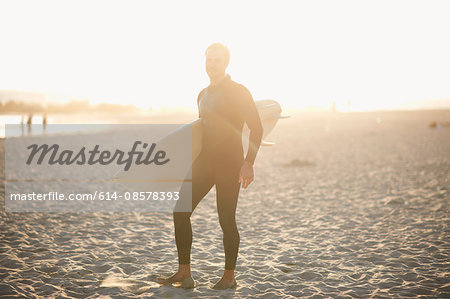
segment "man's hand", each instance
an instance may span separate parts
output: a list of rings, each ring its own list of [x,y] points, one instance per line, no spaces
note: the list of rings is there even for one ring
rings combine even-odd
[[[239,183],[242,183],[242,188],[245,189],[247,188],[254,179],[254,174],[253,165],[246,161],[245,160],[241,168],[240,173]]]

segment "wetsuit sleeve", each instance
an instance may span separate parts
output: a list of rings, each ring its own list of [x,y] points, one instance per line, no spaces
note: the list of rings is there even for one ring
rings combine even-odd
[[[197,99],[198,115],[199,119],[201,117],[200,112],[199,102],[201,97],[202,97],[205,89],[203,89],[198,95]]]
[[[245,122],[250,130],[249,141],[249,146],[245,161],[247,161],[253,165],[255,159],[261,143],[263,133],[263,129],[259,115],[254,101],[251,94],[248,89],[242,86],[242,110]]]

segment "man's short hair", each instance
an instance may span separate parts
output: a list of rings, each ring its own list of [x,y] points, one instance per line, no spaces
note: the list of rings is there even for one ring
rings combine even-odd
[[[223,54],[225,59],[226,65],[228,65],[230,58],[230,54],[229,50],[226,46],[221,43],[214,43],[209,46],[208,47],[205,52],[205,56],[208,51],[209,50],[213,50],[211,49],[222,51]]]

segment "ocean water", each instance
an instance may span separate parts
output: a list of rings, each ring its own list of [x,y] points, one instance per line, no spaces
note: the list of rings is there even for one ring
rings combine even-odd
[[[83,131],[85,126],[78,126],[81,124],[86,124],[90,122],[82,121],[78,115],[57,115],[53,117],[47,117],[47,124],[75,124],[71,126],[43,126],[43,115],[37,115],[32,117],[32,125],[27,125],[28,116],[17,114],[9,114],[7,115],[0,115],[0,138],[27,136],[33,135],[33,136],[46,134],[69,133]]]
[[[72,124],[76,125],[97,124],[167,124],[171,123],[176,124],[184,124],[196,119],[196,114],[192,112],[177,112],[146,112],[131,114],[127,113],[119,114],[95,113],[83,114],[52,114],[47,116],[47,122],[49,125],[54,124]],[[12,114],[0,114],[0,138],[25,136],[32,135],[50,134],[61,133],[68,133],[83,130],[81,126],[47,126],[45,130],[42,125],[43,115],[37,115],[33,116],[32,121],[33,126],[30,129],[27,124],[28,115]],[[5,128],[6,124],[19,125],[14,128],[10,127],[6,135]]]

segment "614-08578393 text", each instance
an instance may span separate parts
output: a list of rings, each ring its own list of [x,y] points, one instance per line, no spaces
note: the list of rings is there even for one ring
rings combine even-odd
[[[66,194],[59,192],[52,192],[45,193],[38,193],[34,192],[28,193],[10,193],[10,200],[15,201],[76,201],[80,201],[84,200],[88,201],[92,200],[109,201],[119,200],[123,199],[128,200],[142,201],[147,200],[175,200],[175,201],[179,199],[179,192],[163,192],[149,191],[131,192],[103,191],[96,191],[93,193],[71,193],[66,196]]]

